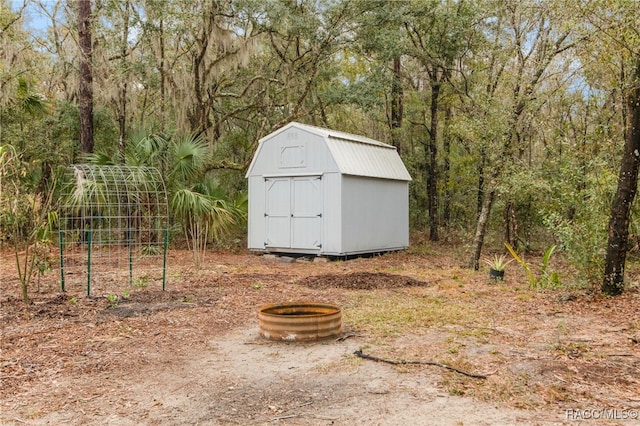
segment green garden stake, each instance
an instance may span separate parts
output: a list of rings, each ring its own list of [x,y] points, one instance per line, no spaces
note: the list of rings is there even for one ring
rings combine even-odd
[[[132,285],[133,281],[133,256],[132,249],[133,245],[131,233],[131,229],[129,227],[128,232],[128,238],[127,238],[129,249],[129,284]]]
[[[59,231],[59,260],[60,264],[61,286],[61,291],[65,292],[65,285],[64,266],[63,245],[63,235],[61,231]]]
[[[92,231],[89,229],[87,232],[87,296],[90,297],[91,281],[91,253]]]
[[[168,235],[168,228],[165,228],[164,233],[164,242],[163,267],[162,286],[162,290],[165,291],[166,279],[166,269],[167,257]]]

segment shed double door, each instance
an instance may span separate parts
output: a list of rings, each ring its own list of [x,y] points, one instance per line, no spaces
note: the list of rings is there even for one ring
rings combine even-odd
[[[266,248],[296,249],[306,251],[318,251],[321,247],[322,225],[322,181],[321,176],[302,176],[300,177],[288,177],[266,178],[266,197],[265,210]]]

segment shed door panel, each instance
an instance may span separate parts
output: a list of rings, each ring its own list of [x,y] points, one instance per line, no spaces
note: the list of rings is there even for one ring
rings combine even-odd
[[[292,203],[293,207],[292,214],[292,248],[309,249],[317,249],[321,247],[322,207],[322,193],[321,189],[322,181],[320,177],[295,177],[292,182]]]
[[[291,246],[291,178],[276,178],[274,179],[266,179],[266,210],[265,214],[266,224],[266,246],[270,246],[287,248]]]
[[[311,250],[318,250],[321,246],[322,212],[322,181],[320,177],[305,177],[266,178],[266,210],[265,214],[266,226],[266,247]]]

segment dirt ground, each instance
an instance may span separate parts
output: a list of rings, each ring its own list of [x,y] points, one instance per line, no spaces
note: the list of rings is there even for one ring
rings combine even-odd
[[[529,289],[517,266],[511,266],[504,282],[490,282],[485,271],[462,270],[447,247],[435,247],[427,254],[404,252],[344,261],[314,262],[243,253],[209,253],[203,267],[195,269],[188,251],[170,251],[166,292],[154,284],[111,293],[108,288],[88,299],[83,288],[68,288],[64,294],[58,290],[56,272],[46,275],[27,308],[22,303],[10,253],[0,254],[1,345],[0,350],[0,424],[7,425],[104,425],[269,425],[471,425],[640,424],[640,293],[637,285],[621,297],[607,298],[586,292],[536,291]],[[269,341],[259,336],[257,312],[261,305],[292,301],[328,302],[342,307],[344,329],[340,337],[309,343]],[[486,375],[485,379],[469,377],[439,366],[377,362],[353,355],[356,350],[387,360],[433,362],[448,365],[470,373]]]

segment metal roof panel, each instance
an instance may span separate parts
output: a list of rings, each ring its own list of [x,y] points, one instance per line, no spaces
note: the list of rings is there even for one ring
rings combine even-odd
[[[341,172],[345,174],[369,177],[398,180],[411,181],[411,177],[394,147],[384,144],[371,144],[351,141],[329,137],[327,140],[328,147]]]

